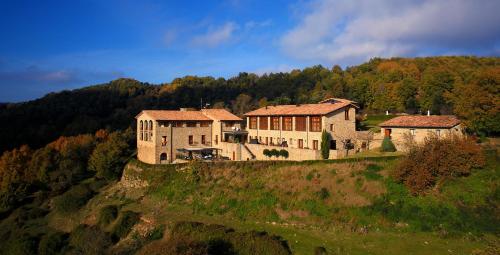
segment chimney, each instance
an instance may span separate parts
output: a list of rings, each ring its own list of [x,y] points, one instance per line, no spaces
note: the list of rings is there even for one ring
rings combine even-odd
[[[432,115],[430,114],[430,110],[427,111],[427,116],[428,116]]]

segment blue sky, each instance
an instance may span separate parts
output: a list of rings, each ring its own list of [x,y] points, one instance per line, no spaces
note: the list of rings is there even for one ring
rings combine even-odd
[[[106,82],[121,77],[128,77],[151,83],[169,82],[174,78],[189,75],[207,75],[217,77],[230,77],[244,71],[259,73],[286,71],[318,64],[330,67],[337,63],[343,67],[361,63],[373,57],[455,55],[500,56],[500,0],[411,0],[407,1],[393,0],[348,0],[270,1],[233,0],[223,1],[116,1],[94,0],[50,1],[0,0],[0,102],[16,102],[38,98],[50,92]]]

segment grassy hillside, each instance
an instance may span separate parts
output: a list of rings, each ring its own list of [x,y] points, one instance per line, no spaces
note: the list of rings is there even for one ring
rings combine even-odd
[[[188,236],[173,241],[193,245],[198,249],[212,249],[207,245],[219,239],[245,255],[254,248],[240,244],[259,239],[255,246],[264,249],[280,249],[287,254],[281,243],[283,239],[294,254],[313,254],[314,248],[323,247],[331,254],[492,254],[498,251],[499,216],[498,205],[498,183],[499,171],[497,154],[490,152],[486,169],[475,170],[471,176],[450,181],[439,189],[425,196],[412,196],[404,186],[395,183],[388,177],[400,157],[357,158],[341,160],[297,162],[280,161],[270,162],[243,162],[197,163],[178,165],[149,165],[133,160],[126,166],[121,181],[107,185],[92,178],[83,182],[56,198],[46,201],[37,201],[18,209],[0,223],[0,246],[19,252],[21,246],[35,248],[58,237],[67,251],[93,251],[97,248],[112,254],[129,254],[138,251],[144,255],[156,250],[166,251],[172,247],[172,236]],[[102,236],[96,247],[85,244],[94,236]],[[263,235],[253,231],[266,231],[269,235]],[[188,222],[200,222],[206,225],[193,224]]]

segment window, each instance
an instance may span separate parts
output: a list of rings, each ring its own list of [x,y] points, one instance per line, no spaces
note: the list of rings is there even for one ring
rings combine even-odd
[[[345,112],[345,120],[349,120],[349,108],[346,108],[344,114]]]
[[[295,117],[295,130],[298,131],[306,131],[306,117],[300,116],[302,117]]]
[[[332,124],[330,124],[330,131],[333,132],[334,130],[334,125]]]
[[[140,124],[140,130],[143,131],[143,122],[141,119]]]
[[[250,129],[257,129],[257,117],[250,117],[250,124],[249,122]]]
[[[330,150],[336,150],[336,140],[330,140]]]
[[[310,117],[310,131],[313,132],[317,132],[321,131],[321,117],[319,116],[314,116]]]
[[[209,127],[210,122],[206,121],[202,121],[201,123],[200,121],[200,126],[203,127]]]
[[[303,148],[303,139],[299,139],[298,142],[298,148]]]
[[[437,131],[436,129],[436,134],[439,138],[441,133],[441,130],[438,129]]]
[[[262,143],[262,138],[263,137],[259,136],[259,141],[258,139],[259,143]]]
[[[413,136],[415,136],[415,129],[410,129],[410,134]]]
[[[165,153],[161,153],[160,156],[160,161],[166,161],[167,159],[167,154]]]
[[[167,144],[167,137],[166,136],[162,136],[162,141],[161,145],[164,146],[168,145]]]
[[[191,135],[189,135],[188,140],[189,145],[192,145],[194,143],[193,138],[193,136]]]
[[[291,137],[289,140],[289,144],[291,147],[293,139]]]
[[[204,144],[205,144],[206,140],[205,142],[205,135],[201,135],[201,143]]]
[[[153,131],[153,123],[150,119],[149,124],[149,130],[152,131]]]
[[[271,137],[269,137],[270,141],[270,144],[273,145],[273,138]]]
[[[215,138],[215,143],[217,146],[218,142],[218,135],[216,135]]]
[[[187,123],[187,127],[196,127],[196,122],[187,122],[186,125]]]
[[[384,132],[384,136],[387,137],[391,137],[391,134],[392,130],[390,129],[385,129]]]
[[[281,129],[285,130],[290,131],[292,130],[292,117],[283,117],[283,128]]]
[[[269,144],[268,137],[265,137],[265,143],[266,145]]]
[[[279,117],[271,117],[271,130],[279,130]]]
[[[141,130],[140,135],[140,140],[142,141],[144,137],[143,138],[144,134]]]
[[[233,127],[235,123],[230,121],[226,121],[228,122],[225,122],[225,127],[229,127],[229,128]]]
[[[318,140],[313,140],[313,150],[318,150]]]
[[[263,130],[267,130],[268,128],[268,119],[270,118],[266,117],[259,117],[259,129]]]

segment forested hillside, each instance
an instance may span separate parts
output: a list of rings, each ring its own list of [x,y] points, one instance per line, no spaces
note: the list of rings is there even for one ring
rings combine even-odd
[[[500,131],[499,97],[500,77],[500,57],[483,58],[473,57],[431,57],[429,58],[415,58],[373,59],[366,63],[343,70],[338,66],[331,68],[316,66],[286,73],[275,73],[261,75],[242,73],[231,79],[187,76],[175,79],[169,84],[152,85],[129,79],[119,79],[108,83],[75,90],[49,94],[42,98],[24,103],[0,105],[0,152],[25,144],[35,148],[41,147],[62,135],[67,136],[94,132],[103,128],[111,130],[124,129],[135,124],[133,117],[142,109],[176,109],[180,107],[200,107],[201,99],[213,107],[226,107],[240,115],[249,110],[266,104],[303,103],[312,103],[328,97],[342,97],[357,101],[364,111],[379,112],[384,111],[417,113],[429,110],[434,114],[455,114],[464,120],[470,131],[482,134],[497,135]]]

